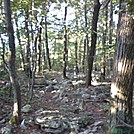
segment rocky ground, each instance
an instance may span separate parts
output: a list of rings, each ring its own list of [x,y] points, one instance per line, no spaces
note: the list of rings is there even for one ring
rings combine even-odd
[[[45,78],[41,77],[36,77],[34,89],[34,95],[33,99],[30,104],[27,104],[27,89],[25,85],[22,85],[21,89],[22,91],[22,117],[23,119],[21,125],[18,127],[9,125],[12,123],[10,119],[11,116],[13,100],[9,96],[9,92],[2,94],[1,92],[0,97],[1,101],[0,102],[0,133],[3,134],[109,134],[107,129],[108,125],[108,119],[109,101],[110,93],[109,95],[110,83],[92,83],[97,85],[95,85],[85,88],[85,80],[84,75],[74,76],[70,72],[68,75],[69,79],[63,79],[61,73],[54,72],[50,72]],[[1,87],[5,86],[5,83],[1,81],[0,84]]]

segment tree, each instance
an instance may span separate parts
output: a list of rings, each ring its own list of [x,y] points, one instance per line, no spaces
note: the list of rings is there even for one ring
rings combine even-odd
[[[134,9],[133,5],[131,2],[129,3],[125,0],[120,2],[120,10],[121,10],[119,18],[118,30],[116,46],[115,57],[115,62],[114,66],[113,79],[111,87],[111,111],[110,121],[111,131],[115,130],[116,126],[119,125],[131,128],[133,123],[132,104],[133,95],[134,83],[134,19],[132,13],[134,12],[133,8]]]
[[[88,37],[89,39],[88,34],[88,23],[87,10],[87,0],[84,2],[84,13],[85,27],[85,32],[84,45],[83,59],[82,63],[83,67],[83,73],[85,69],[85,60],[86,54],[86,50],[87,48],[87,53],[89,53],[89,45],[88,47],[89,43],[89,41]]]
[[[11,83],[13,88],[14,94],[14,100],[13,115],[14,120],[17,125],[20,123],[21,119],[21,100],[20,85],[19,85],[16,71],[15,64],[15,58],[16,54],[15,49],[15,44],[14,33],[11,16],[11,13],[10,0],[4,0],[5,8],[5,13],[7,25],[8,40],[9,42],[9,48],[8,63],[8,70]]]
[[[46,54],[48,66],[48,69],[51,70],[52,69],[51,65],[50,56],[48,44],[48,34],[47,29],[48,31],[47,25],[48,21],[47,23],[47,11],[48,13],[47,9],[48,10],[46,6],[46,10],[45,8],[46,12],[45,21],[45,41],[46,45],[45,43],[46,47]]]
[[[64,48],[63,61],[63,78],[67,78],[66,74],[67,62],[68,53],[67,46],[67,26],[66,22],[67,16],[67,3],[65,0],[65,5],[66,3],[65,8],[64,21]]]
[[[90,84],[91,85],[92,76],[92,72],[93,64],[95,53],[96,48],[97,34],[97,24],[98,20],[99,12],[101,5],[99,1],[100,0],[94,0],[94,8],[92,21],[92,25],[91,40],[91,45],[90,52],[89,50],[87,57],[88,55],[87,65],[88,63],[87,73],[87,77],[86,84],[87,88]]]

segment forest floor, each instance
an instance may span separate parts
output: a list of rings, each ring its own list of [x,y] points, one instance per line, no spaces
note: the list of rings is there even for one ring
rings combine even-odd
[[[27,93],[28,88],[23,81],[21,85],[22,97],[22,118],[23,120],[20,126],[18,127],[9,124],[13,124],[11,117],[13,103],[13,99],[10,97],[9,90],[6,92],[1,89],[7,90],[6,85],[4,81],[0,81],[0,110],[0,134],[11,129],[11,133],[16,134],[108,134],[108,111],[110,107],[109,101],[110,95],[110,83],[93,83],[93,85],[85,89],[85,79],[84,75],[79,75],[74,77],[72,73],[68,73],[69,79],[63,79],[62,74],[63,73],[53,72],[54,71],[47,73],[45,77],[36,77],[35,82],[34,88],[33,92],[34,92],[33,98],[30,104],[27,103],[28,97],[28,91]],[[11,95],[12,97],[12,92]]]

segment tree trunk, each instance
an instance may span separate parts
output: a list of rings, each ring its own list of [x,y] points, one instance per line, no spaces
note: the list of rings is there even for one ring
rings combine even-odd
[[[29,92],[29,96],[28,103],[30,103],[31,99],[32,101],[33,95],[33,90],[35,82],[35,77],[37,62],[37,42],[39,35],[38,30],[35,36],[33,49],[32,60],[32,71],[31,69],[32,73],[32,78],[30,83]]]
[[[47,26],[47,14],[45,17],[45,34],[46,48],[46,53],[47,61],[48,69],[51,70],[52,68],[50,58],[49,50],[48,43],[48,39]]]
[[[88,27],[87,29],[88,25],[87,10],[87,1],[85,1],[84,6],[84,12],[85,26],[85,33],[84,46],[83,59],[83,73],[85,70],[85,63],[86,53],[86,48],[87,50],[87,54],[89,50],[89,45],[88,47],[89,43],[88,36]]]
[[[92,26],[91,41],[91,47],[90,51],[87,56],[88,56],[88,60],[87,63],[88,61],[87,76],[86,85],[87,87],[91,85],[92,75],[93,64],[95,53],[96,48],[97,34],[97,24],[98,20],[99,12],[101,6],[99,0],[94,0],[94,9],[92,21]]]
[[[84,48],[82,60],[82,70],[84,74],[85,70],[85,65],[86,53],[86,47],[87,49],[86,45],[87,43],[86,42],[86,38],[84,38]]]
[[[29,37],[30,34],[28,24],[29,17],[29,13],[28,9],[24,12],[26,13],[25,16],[25,21],[26,35],[27,40],[26,49],[26,58],[25,56],[26,59],[25,70],[28,77],[29,78],[33,77],[32,76],[31,68],[30,61],[31,52],[30,45],[30,35]]]
[[[101,60],[101,81],[104,81],[105,80],[106,70],[106,62],[105,64],[106,60],[106,46],[107,34],[108,28],[107,30],[108,26],[107,28],[108,21],[107,23],[108,19],[108,7],[107,5],[104,11],[104,15],[105,19],[104,17],[105,20],[103,24],[103,30],[101,31],[103,31],[102,46],[102,55],[103,53]]]
[[[13,88],[14,94],[14,102],[13,113],[13,117],[15,121],[16,124],[19,125],[21,120],[21,98],[20,87],[18,81],[15,65],[15,53],[16,55],[15,49],[15,45],[14,32],[12,23],[11,18],[11,13],[10,0],[4,0],[5,6],[6,21],[7,23],[7,31],[9,39],[9,51],[8,64],[9,70],[8,70],[11,83]]]
[[[63,78],[67,78],[66,74],[67,62],[68,53],[67,46],[67,27],[66,23],[67,13],[67,6],[65,6],[65,10],[64,19],[64,48],[63,61]],[[66,4],[67,4],[67,3],[66,2]]]
[[[127,14],[121,15],[121,19],[119,25],[119,29],[117,37],[116,51],[115,56],[114,72],[113,73],[114,75],[112,84],[111,89],[111,102],[112,100],[111,107],[111,125],[111,130],[114,130],[117,125],[124,125],[127,127],[131,127],[129,126],[133,124],[132,104],[133,95],[134,83],[134,20],[133,16]]]
[[[38,42],[39,40],[38,46],[38,50],[39,52],[38,57],[37,61],[38,59],[38,71],[40,74],[41,68],[41,57],[42,51],[42,47],[41,40],[42,42],[41,36],[42,38],[41,34],[42,36],[42,27],[43,19],[42,17],[40,24],[39,35],[39,37]]]
[[[75,47],[75,69],[77,75],[79,73],[78,62],[78,35],[76,35],[77,37],[76,36]],[[79,32],[78,23],[78,17],[77,12],[75,12],[76,20],[76,28],[77,32]]]
[[[21,42],[19,29],[18,22],[18,18],[17,14],[15,14],[15,18],[16,30],[16,34],[19,44],[20,48],[20,52],[21,58],[19,58],[23,61],[19,61],[22,63],[20,63],[23,69],[26,70],[24,69],[25,61],[23,51],[22,45]]]

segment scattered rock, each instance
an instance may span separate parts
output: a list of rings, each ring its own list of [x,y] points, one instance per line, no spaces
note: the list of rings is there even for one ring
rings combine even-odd
[[[42,134],[40,132],[34,131],[29,134]]]
[[[4,119],[0,120],[0,124],[2,124],[6,122],[6,121],[5,117]]]
[[[52,92],[54,89],[53,85],[49,85],[47,86],[45,91],[48,92]]]
[[[20,125],[21,129],[27,129],[26,125],[25,124],[25,120],[24,118]]]
[[[22,107],[21,111],[24,113],[29,113],[32,109],[31,105],[27,104],[26,105]]]
[[[2,128],[1,128],[0,132],[2,133],[0,134],[12,134],[12,127],[9,125],[6,126]]]

